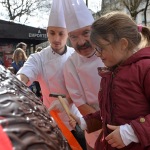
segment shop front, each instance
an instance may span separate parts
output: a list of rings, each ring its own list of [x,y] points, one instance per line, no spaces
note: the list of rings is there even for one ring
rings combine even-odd
[[[0,59],[3,63],[5,67],[9,67],[12,61],[12,55],[14,51],[16,48],[16,46],[19,42],[23,42],[27,44],[27,56],[31,55],[30,54],[35,52],[36,46],[47,41],[47,38],[46,29],[38,28],[36,28],[20,24],[16,23],[10,21],[0,20]]]

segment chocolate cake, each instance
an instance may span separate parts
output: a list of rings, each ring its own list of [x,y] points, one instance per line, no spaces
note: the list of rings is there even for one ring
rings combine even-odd
[[[12,74],[9,70],[7,70],[2,66],[0,64],[0,124],[5,132],[6,132],[9,138],[12,143],[13,147],[14,150],[69,150],[71,149],[68,143],[62,134],[61,130],[58,127],[53,119],[49,114],[49,113],[46,108],[42,103],[28,87],[16,78],[16,76]]]

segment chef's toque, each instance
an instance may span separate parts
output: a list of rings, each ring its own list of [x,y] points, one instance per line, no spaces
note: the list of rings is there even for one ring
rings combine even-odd
[[[62,5],[62,1],[64,0],[53,0],[52,3],[52,5],[49,17],[48,26],[60,27],[65,28],[66,28],[66,25],[64,15],[64,11]]]
[[[82,0],[62,0],[63,7],[66,23],[66,27],[69,33],[70,32],[80,28],[91,25],[93,23],[94,19],[90,11],[87,7],[84,1]]]

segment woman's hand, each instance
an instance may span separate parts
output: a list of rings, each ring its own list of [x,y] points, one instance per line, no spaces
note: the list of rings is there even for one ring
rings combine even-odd
[[[125,148],[125,144],[124,144],[120,134],[120,126],[115,126],[107,124],[107,127],[112,130],[114,131],[108,135],[105,139],[108,143],[109,144],[113,147],[115,147],[119,149],[123,148],[124,146]]]
[[[80,119],[80,118],[76,116],[71,113],[70,112],[69,123],[74,129],[77,123],[80,125],[81,124]]]
[[[71,118],[70,117],[69,122],[70,126],[72,126],[72,128],[75,128],[77,122],[73,119]]]

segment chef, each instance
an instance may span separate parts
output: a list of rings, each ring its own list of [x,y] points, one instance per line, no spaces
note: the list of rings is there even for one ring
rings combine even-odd
[[[90,43],[90,31],[91,25],[94,21],[93,17],[91,13],[86,6],[83,0],[63,0],[62,2],[63,6],[64,14],[66,22],[66,26],[71,43],[75,50],[75,51],[68,59],[65,64],[64,71],[63,69],[64,73],[65,83],[70,96],[74,104],[76,105],[83,116],[88,114],[93,113],[99,110],[98,96],[98,92],[100,88],[100,83],[101,79],[99,75],[98,74],[97,68],[99,67],[103,67],[104,65],[100,59],[95,55],[95,50]],[[85,131],[85,136],[87,144],[87,150],[93,150],[94,148],[95,142],[99,135],[100,134],[100,130],[89,134]],[[86,128],[82,122],[82,129]]]
[[[95,50],[90,43],[90,37],[89,39],[91,25],[94,21],[93,17],[91,13],[86,6],[83,0],[63,0],[64,13],[66,21],[66,28],[67,28],[70,41],[76,52],[72,55],[68,59],[65,64],[64,70],[64,74],[66,86],[71,98],[75,104],[78,108],[82,115],[86,115],[95,112],[100,109],[99,108],[98,97],[98,93],[101,79],[99,75],[98,76],[97,68],[100,67],[104,66],[104,65],[100,59],[95,55]],[[85,135],[87,144],[87,149],[90,150],[94,149],[94,146],[95,142],[99,135],[100,130],[89,134],[85,131]]]
[[[43,97],[43,102],[46,107],[49,108],[53,102],[53,104],[57,104],[58,102],[59,101],[55,99],[57,98],[49,97],[50,92],[51,93],[57,93],[66,94],[66,100],[69,96],[65,86],[65,82],[63,76],[63,70],[64,64],[68,58],[73,52],[74,54],[74,49],[70,47],[66,46],[68,35],[65,22],[62,4],[61,1],[63,0],[53,0],[52,6],[49,18],[47,30],[47,34],[48,40],[50,44],[49,46],[45,48],[40,52],[32,54],[30,56],[23,66],[19,71],[17,74],[17,77],[26,84],[29,85],[34,81],[38,81],[40,84]],[[70,131],[73,131],[73,129],[69,124],[68,119],[69,121],[68,117],[64,111],[63,112],[59,112],[59,116]],[[71,112],[79,116],[81,116],[81,115],[78,110],[73,103],[69,105]],[[84,138],[82,142],[85,142]],[[78,137],[76,137],[77,139],[78,141]],[[82,139],[79,140],[82,141]],[[75,133],[74,131],[73,134]]]

